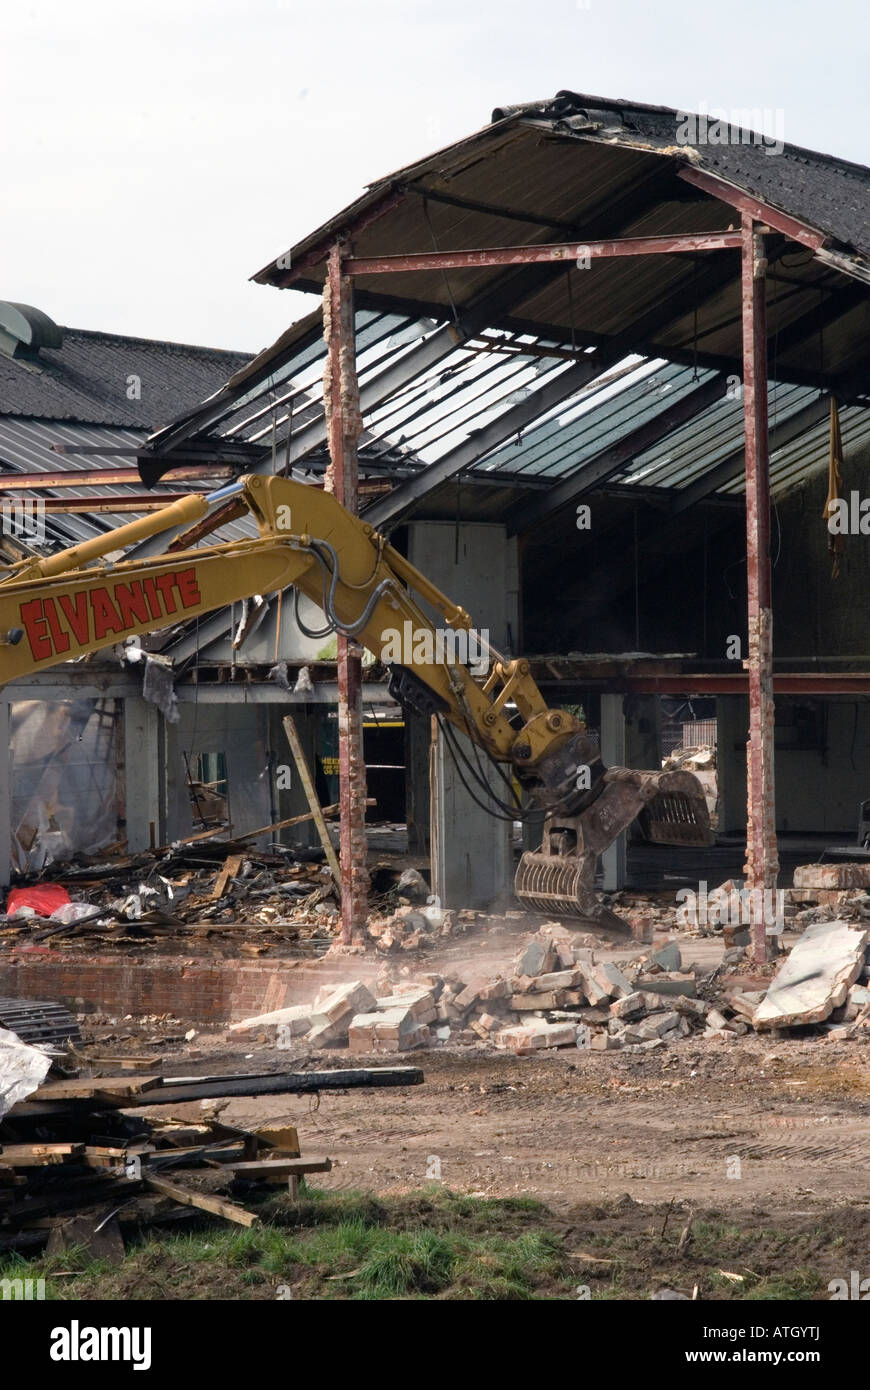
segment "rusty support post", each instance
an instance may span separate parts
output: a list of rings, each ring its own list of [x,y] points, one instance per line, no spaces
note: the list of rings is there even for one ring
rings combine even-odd
[[[355,356],[355,335],[351,279],[343,273],[343,257],[347,245],[337,241],[330,249],[323,304],[324,335],[328,350],[324,373],[323,390],[330,461],[324,481],[325,490],[333,492],[342,505],[355,514],[358,509],[357,443],[361,428]],[[367,851],[365,829],[366,781],[363,747],[360,655],[355,645],[339,633],[337,646],[340,801],[340,862],[342,882],[341,905],[341,940],[345,945],[364,938],[368,890]]]
[[[773,693],[768,434],[766,298],[764,240],[749,211],[742,213],[742,309],[746,503],[748,631],[748,659],[744,664],[748,672],[750,715],[749,740],[747,751],[747,846],[745,873],[752,905],[752,956],[756,964],[769,959],[773,910],[779,866],[776,839],[774,788],[774,698]]]

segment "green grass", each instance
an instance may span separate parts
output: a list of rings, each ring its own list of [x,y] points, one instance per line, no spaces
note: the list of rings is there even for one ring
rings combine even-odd
[[[810,1267],[824,1232],[805,1228],[803,1244],[792,1232],[721,1221],[717,1212],[698,1214],[687,1248],[679,1252],[676,1245],[685,1220],[673,1217],[664,1239],[661,1234],[664,1209],[638,1208],[626,1217],[618,1205],[578,1211],[569,1228],[538,1202],[528,1198],[486,1199],[455,1193],[437,1185],[403,1196],[379,1197],[362,1192],[326,1193],[304,1189],[295,1204],[284,1194],[262,1195],[255,1206],[261,1221],[248,1230],[198,1217],[183,1233],[145,1231],[138,1239],[128,1237],[127,1255],[119,1265],[93,1261],[81,1247],[41,1259],[0,1258],[0,1278],[45,1278],[48,1299],[124,1299],[476,1300],[571,1300],[589,1296],[592,1300],[646,1299],[663,1284],[688,1291],[697,1283],[702,1299],[752,1300],[824,1298],[828,1277]],[[726,1270],[743,1274],[739,1282],[728,1279]]]
[[[220,1225],[131,1243],[122,1267],[90,1260],[81,1248],[31,1262],[14,1256],[0,1262],[0,1277],[45,1277],[48,1298],[269,1298],[286,1297],[365,1300],[426,1299],[523,1299],[565,1297],[573,1276],[558,1240],[549,1232],[527,1228],[548,1213],[530,1200],[486,1201],[436,1188],[405,1199],[378,1200],[361,1193],[329,1194],[304,1193],[302,1201],[292,1206],[285,1198],[269,1198],[259,1206],[262,1224],[246,1230]]]

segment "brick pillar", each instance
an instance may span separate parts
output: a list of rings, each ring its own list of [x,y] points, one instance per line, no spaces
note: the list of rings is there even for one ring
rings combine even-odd
[[[743,247],[742,264],[743,379],[746,486],[748,657],[750,736],[747,751],[747,840],[745,869],[747,889],[761,891],[756,901],[763,901],[763,891],[776,889],[779,867],[775,825],[774,776],[773,621],[771,591],[769,475],[768,458],[767,342],[764,240],[750,214],[744,212],[742,222]],[[752,922],[752,957],[759,965],[772,955],[767,925],[762,916]]]
[[[362,672],[358,646],[339,634],[338,643],[340,818],[340,843],[342,943],[364,939],[369,880],[365,831],[366,778],[363,751],[361,690]],[[323,303],[323,330],[328,349],[323,381],[324,401],[330,460],[323,485],[349,510],[358,512],[357,442],[361,427],[355,359],[355,337],[351,280],[342,273],[343,244],[337,242],[331,247]]]

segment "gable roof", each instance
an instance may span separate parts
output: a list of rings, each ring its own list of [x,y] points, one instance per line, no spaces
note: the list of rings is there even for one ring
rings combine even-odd
[[[780,380],[841,391],[866,376],[870,355],[867,314],[870,277],[870,169],[783,143],[778,152],[753,140],[745,125],[727,127],[734,143],[712,143],[714,132],[701,119],[694,144],[686,143],[685,112],[562,91],[551,101],[496,109],[491,125],[373,183],[366,193],[252,277],[260,283],[321,292],[329,247],[338,236],[350,237],[356,257],[536,245],[557,242],[721,232],[739,225],[741,212],[727,199],[748,197],[764,202],[756,216],[779,214],[767,239],[769,324],[777,337],[775,371]],[[396,268],[354,276],[356,304],[376,311],[451,319],[465,336],[481,327],[546,336],[565,346],[611,351],[625,347],[649,357],[734,373],[742,358],[739,253],[725,249],[699,254],[645,255],[593,261],[580,277],[569,260],[543,265],[493,264],[452,270]],[[798,226],[806,233],[803,246],[789,238]]]

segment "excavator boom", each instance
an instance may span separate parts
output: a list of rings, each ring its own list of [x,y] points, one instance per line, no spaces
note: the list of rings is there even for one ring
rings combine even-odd
[[[604,772],[595,740],[572,713],[548,708],[524,659],[508,660],[487,646],[484,676],[476,675],[457,654],[462,648],[445,640],[445,633],[468,635],[472,620],[366,522],[345,509],[332,494],[287,478],[249,475],[209,496],[193,494],[139,520],[47,558],[30,557],[13,564],[0,576],[0,684],[142,634],[171,627],[239,600],[295,587],[322,609],[332,627],[367,648],[391,668],[391,690],[401,702],[425,714],[436,714],[465,735],[494,761],[509,766],[532,804],[553,816],[580,818],[561,835],[569,850],[545,858],[582,860],[587,881],[590,861],[662,790],[661,773]],[[229,498],[254,517],[258,536],[212,545],[185,544],[209,531],[209,516]],[[683,819],[679,843],[687,843],[687,829],[695,827],[695,843],[711,842],[701,786],[688,794],[691,814]],[[148,538],[189,526],[162,555],[124,559],[122,552]],[[526,892],[522,861],[516,890],[522,900],[544,902],[544,892]],[[445,627],[434,625],[420,603],[435,609]],[[593,915],[591,898],[585,897],[583,916]],[[594,813],[597,830],[590,838],[588,817]]]

